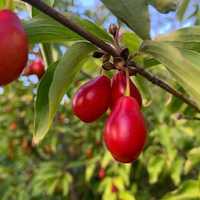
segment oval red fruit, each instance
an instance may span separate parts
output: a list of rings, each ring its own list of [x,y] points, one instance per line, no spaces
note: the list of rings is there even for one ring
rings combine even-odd
[[[72,102],[72,106],[74,114],[80,119],[85,122],[92,122],[96,120],[107,110],[110,105],[111,91],[111,85],[110,80],[108,77],[104,76],[100,76],[96,78],[91,80],[82,86],[81,87],[77,92],[74,97]]]
[[[143,148],[144,147],[147,133],[145,125],[145,121],[139,107],[137,101],[133,97],[123,96],[117,102],[106,123],[104,131],[104,140],[106,145],[108,149],[116,160],[123,163],[128,163],[133,161],[137,159]]]
[[[1,10],[0,13],[0,85],[5,85],[13,81],[18,78],[25,66],[27,61],[28,53],[28,43],[27,36],[21,23],[20,20],[16,14],[11,11],[7,10]]]
[[[112,79],[111,85],[112,89],[112,94],[111,107],[114,108],[114,106],[119,98],[123,96],[125,96],[124,95],[126,88],[126,77],[125,72],[121,71],[120,71],[114,75]],[[141,95],[139,91],[135,85],[132,81],[133,80],[129,79],[130,81],[130,96],[134,97],[137,101],[140,107],[142,106],[142,99]]]
[[[42,77],[45,72],[45,67],[43,62],[42,59],[38,59],[34,61],[26,68],[25,69],[23,74],[26,75],[37,75],[39,79]]]

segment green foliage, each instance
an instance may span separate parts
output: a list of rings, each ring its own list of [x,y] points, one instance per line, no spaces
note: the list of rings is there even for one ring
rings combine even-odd
[[[106,199],[110,198],[115,200],[119,197],[123,200],[137,200],[162,199],[198,199],[199,169],[200,159],[199,155],[200,137],[198,133],[199,129],[199,122],[182,120],[177,120],[171,110],[172,104],[162,107],[163,102],[168,100],[166,94],[162,93],[160,89],[154,88],[152,92],[158,94],[149,108],[144,109],[149,126],[149,138],[143,154],[139,160],[130,165],[126,165],[120,164],[114,161],[109,153],[105,151],[102,141],[102,131],[106,116],[99,120],[95,123],[90,125],[83,123],[72,114],[71,107],[71,97],[85,79],[81,74],[75,79],[79,81],[68,89],[67,94],[69,98],[64,104],[60,105],[59,109],[50,132],[39,146],[35,147],[31,145],[33,125],[33,113],[34,97],[32,93],[37,86],[29,83],[30,87],[25,87],[21,81],[5,88],[0,100],[1,109],[0,112],[0,138],[1,142],[0,151],[1,156],[0,165],[0,180],[1,182],[0,193],[2,199],[11,200],[35,200],[43,199],[47,200],[56,199],[72,199],[74,195],[79,199],[87,200],[100,199]],[[99,170],[102,166],[105,170],[105,178],[101,179],[98,176]],[[180,107],[181,112],[187,113],[189,109]],[[112,192],[113,184],[117,189],[117,193]],[[45,123],[42,117],[40,120]],[[17,126],[12,126],[14,122]],[[183,104],[179,101],[179,105]]]

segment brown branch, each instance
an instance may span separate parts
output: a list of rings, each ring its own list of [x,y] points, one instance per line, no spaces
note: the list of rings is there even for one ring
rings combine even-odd
[[[129,66],[129,69],[134,71],[134,72],[139,74],[144,77],[151,82],[156,85],[157,85],[173,95],[179,98],[187,104],[194,108],[199,112],[200,112],[200,110],[195,103],[190,99],[181,93],[177,91],[170,86],[165,82],[157,77],[153,75],[149,72],[147,71],[143,68],[136,64],[135,62],[131,61],[132,66]]]
[[[118,55],[114,48],[110,45],[106,43],[102,40],[98,38],[89,32],[88,32],[83,28],[77,24],[67,17],[63,15],[59,12],[46,4],[43,1],[39,0],[21,0],[33,6],[49,16],[50,16],[63,25],[71,30],[75,32],[98,47],[114,56],[118,56]]]
[[[200,121],[200,117],[197,117],[189,116],[178,113],[177,118],[177,120],[189,120],[196,121]]]
[[[102,40],[98,38],[94,35],[83,28],[56,10],[52,8],[40,0],[21,0],[33,6],[54,19],[66,27],[75,32],[101,49],[108,53],[114,57],[118,57],[119,55],[118,51],[115,49],[110,45],[106,43]],[[154,84],[162,88],[173,95],[179,98],[184,102],[192,107],[199,112],[200,112],[200,110],[194,102],[187,97],[175,90],[170,86],[166,83],[157,77],[148,72],[137,64],[133,62],[132,63],[132,67],[129,67],[130,70],[136,72]]]

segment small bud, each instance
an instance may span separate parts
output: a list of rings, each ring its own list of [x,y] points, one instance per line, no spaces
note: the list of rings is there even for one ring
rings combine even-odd
[[[129,49],[127,48],[125,48],[121,51],[120,56],[123,57],[126,61],[128,59],[129,55]]]
[[[103,57],[104,53],[100,51],[95,51],[93,54],[94,59],[95,58],[99,58]]]
[[[123,58],[119,57],[115,57],[114,60],[114,64],[115,68],[120,69],[118,70],[123,70],[126,64],[125,60]]]
[[[109,27],[109,33],[113,35],[115,37],[119,29],[119,27],[117,25],[113,24],[112,23]]]
[[[103,57],[103,63],[109,62],[111,56],[109,54],[105,54]]]
[[[115,66],[110,62],[105,62],[102,66],[103,69],[106,70],[111,70],[115,68]]]

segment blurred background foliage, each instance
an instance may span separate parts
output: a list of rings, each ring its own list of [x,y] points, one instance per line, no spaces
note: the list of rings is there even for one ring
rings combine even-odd
[[[89,125],[81,122],[71,112],[71,98],[80,85],[100,72],[96,68],[99,62],[93,59],[87,62],[64,98],[49,133],[39,146],[35,147],[32,143],[34,101],[38,84],[36,77],[21,77],[20,80],[0,90],[0,195],[2,200],[62,200],[66,199],[73,200],[96,200],[100,199],[108,200],[200,200],[200,129],[199,120],[192,119],[193,110],[175,98],[148,82],[138,77],[135,80],[141,90],[145,105],[143,109],[147,122],[149,130],[148,142],[140,158],[131,165],[127,165],[116,163],[105,149],[102,140],[102,132],[107,113],[95,123]],[[98,24],[107,27],[110,22],[117,21],[99,1],[88,2],[78,1],[56,0],[54,6],[65,12],[70,12],[92,20]],[[198,1],[194,1],[186,11],[187,16],[183,21],[174,20],[177,15],[173,12],[166,15],[158,13],[153,7],[150,8],[152,21],[152,36],[181,27],[199,23],[200,18]],[[148,69],[183,91],[181,87],[176,85],[162,65],[157,65]],[[51,45],[55,59],[67,49],[68,44],[62,45]],[[41,54],[37,44],[30,55],[30,59],[34,60],[36,56]],[[17,2],[19,15],[26,18],[27,13],[22,11],[23,7]]]

